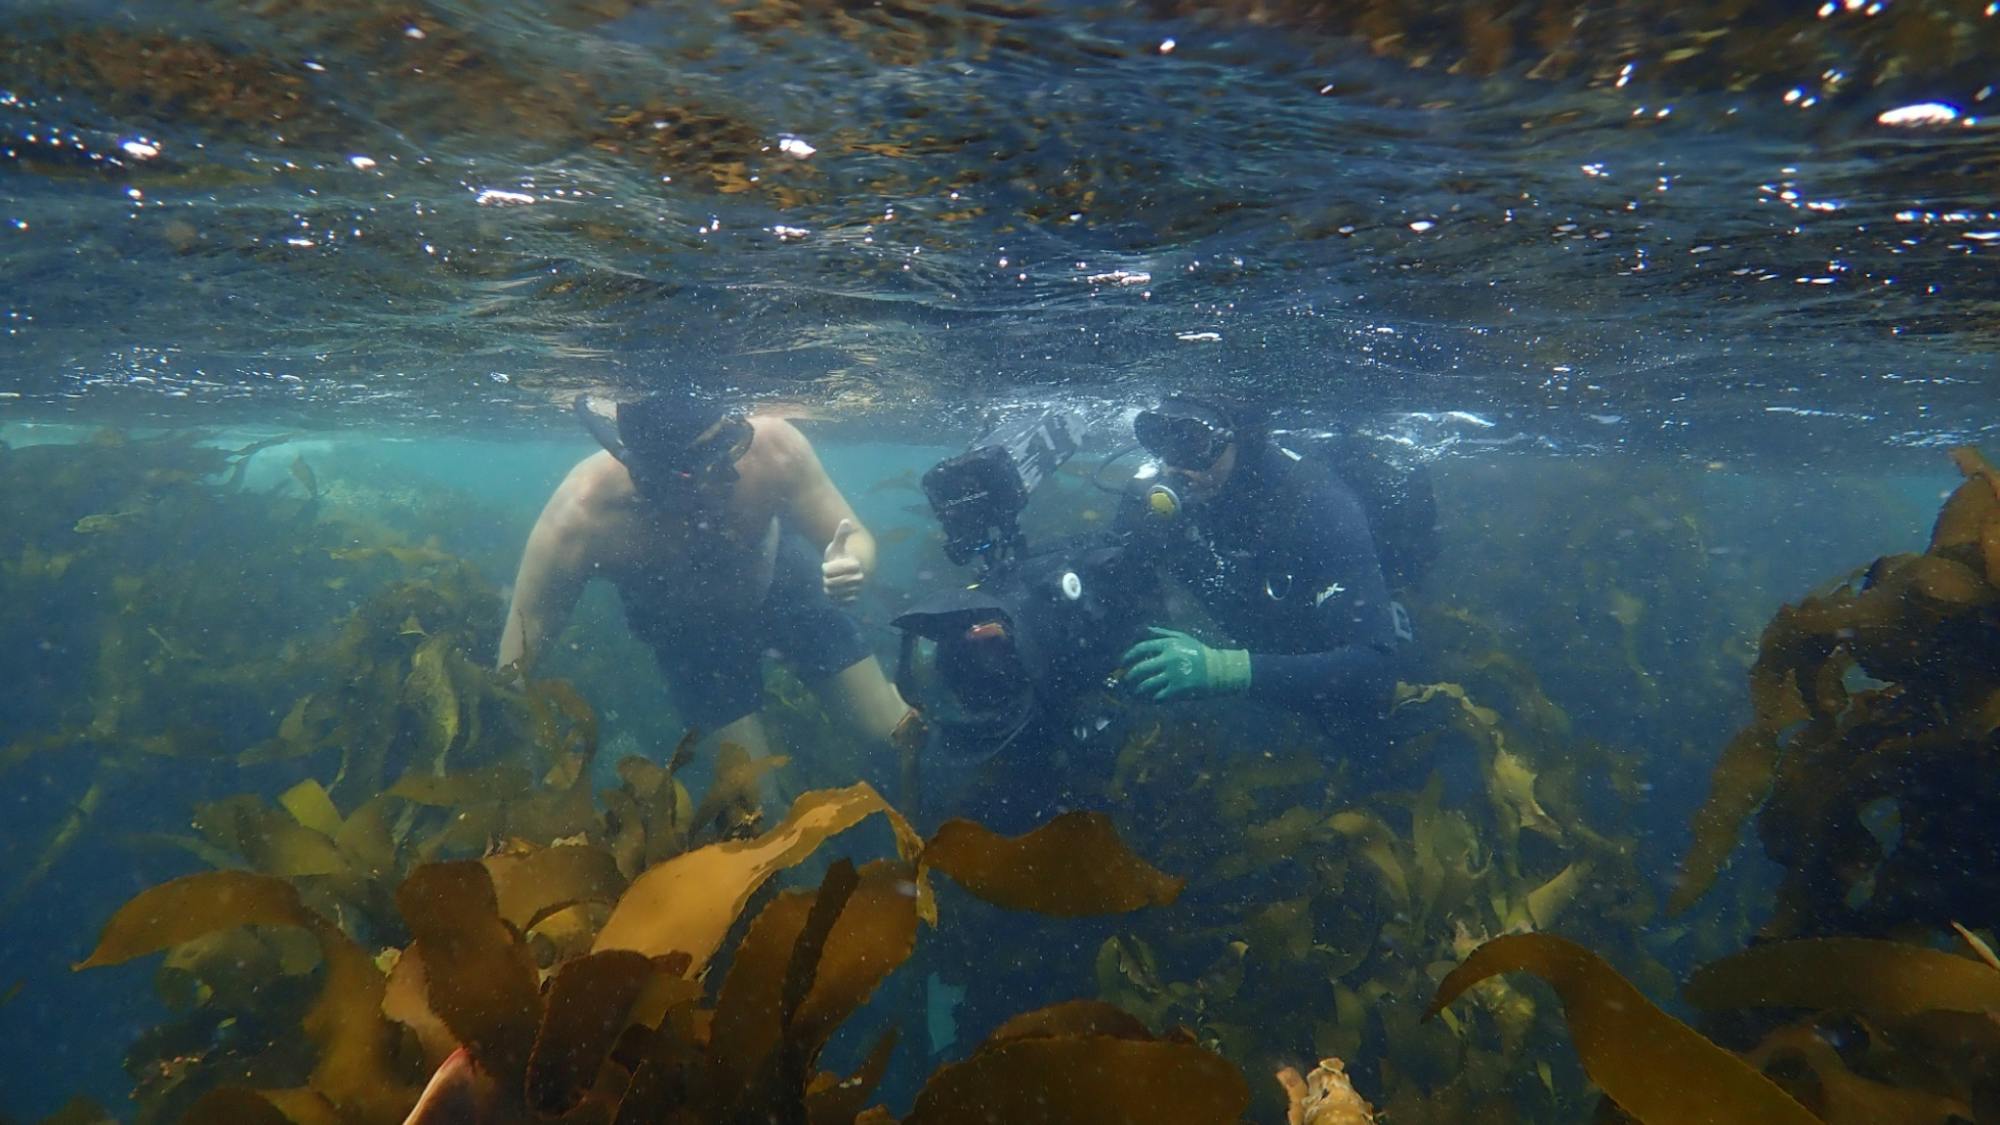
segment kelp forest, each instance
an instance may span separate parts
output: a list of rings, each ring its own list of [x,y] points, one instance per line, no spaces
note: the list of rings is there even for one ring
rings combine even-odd
[[[4,923],[72,970],[0,965],[0,1015],[20,1015],[76,979],[123,972],[137,991],[100,1021],[127,1081],[12,1120],[385,1125],[407,1122],[748,1123],[1433,1123],[1586,1122],[1922,1125],[2000,1120],[2000,963],[1992,949],[2000,818],[2000,473],[1970,448],[1935,466],[1954,477],[1919,552],[1882,553],[1923,529],[1860,520],[1875,549],[1835,556],[1837,516],[1898,503],[1889,486],[1793,477],[1795,536],[1767,550],[1717,525],[1716,467],[1490,458],[1438,464],[1442,556],[1406,599],[1422,646],[1387,718],[1362,745],[1252,704],[1126,706],[1120,743],[1103,763],[1068,763],[1071,806],[1012,836],[948,809],[916,809],[876,752],[843,740],[796,680],[770,673],[781,752],[760,761],[684,730],[614,618],[580,618],[548,669],[492,669],[517,537],[474,501],[268,439],[106,431],[78,442],[0,448],[0,626],[11,689],[0,703],[0,778],[11,797]],[[884,550],[939,553],[924,526]]]

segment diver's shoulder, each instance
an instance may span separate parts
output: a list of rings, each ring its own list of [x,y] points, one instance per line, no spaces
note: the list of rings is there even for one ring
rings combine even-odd
[[[625,466],[608,452],[600,451],[583,459],[573,467],[557,490],[556,499],[581,516],[629,505],[635,493],[633,481]]]
[[[775,468],[795,468],[809,463],[814,456],[811,443],[797,427],[785,418],[774,415],[752,415],[749,419],[755,434],[751,455]]]
[[[810,444],[803,433],[790,420],[775,414],[752,414],[748,418],[758,444],[765,444],[774,449],[782,450],[809,449]]]
[[[1348,516],[1363,512],[1363,507],[1358,492],[1320,451],[1310,449],[1300,452],[1274,442],[1269,449],[1266,472],[1273,483],[1271,498],[1283,506],[1302,508],[1304,513],[1325,512]]]

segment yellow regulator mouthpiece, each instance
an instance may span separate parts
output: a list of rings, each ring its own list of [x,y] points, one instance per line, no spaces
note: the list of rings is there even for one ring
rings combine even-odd
[[[1177,494],[1170,487],[1155,484],[1147,490],[1146,500],[1150,513],[1157,518],[1169,519],[1179,516],[1181,509],[1181,502]]]

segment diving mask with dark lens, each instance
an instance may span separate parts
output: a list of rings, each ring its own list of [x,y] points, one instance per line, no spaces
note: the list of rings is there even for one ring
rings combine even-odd
[[[664,457],[657,469],[673,481],[683,484],[732,483],[740,477],[736,464],[749,450],[754,440],[754,429],[744,414],[733,412],[722,417],[677,456]]]
[[[1159,409],[1141,412],[1134,418],[1134,434],[1145,449],[1170,468],[1198,472],[1211,468],[1236,436],[1225,421],[1209,412],[1170,400]]]
[[[657,494],[704,490],[737,481],[739,475],[735,464],[749,451],[755,436],[754,427],[742,412],[722,412],[694,401],[658,397],[613,404],[586,394],[577,396],[573,410],[595,439],[627,468],[640,492]]]

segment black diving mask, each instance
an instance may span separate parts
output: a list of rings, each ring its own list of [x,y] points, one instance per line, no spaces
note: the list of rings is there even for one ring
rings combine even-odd
[[[719,415],[690,402],[659,397],[615,405],[580,394],[574,402],[575,413],[600,444],[627,468],[640,492],[655,494],[699,492],[734,483],[740,477],[735,464],[750,450],[756,432],[745,414],[733,411]]]
[[[1141,412],[1134,418],[1134,433],[1139,443],[1168,467],[1191,472],[1202,472],[1212,467],[1236,436],[1226,423],[1193,411],[1184,412],[1170,403],[1161,409]]]
[[[662,457],[645,467],[644,474],[648,479],[657,478],[670,485],[693,487],[734,483],[741,476],[735,465],[749,450],[754,440],[754,429],[746,417],[739,413],[730,413],[719,419],[678,455]]]

